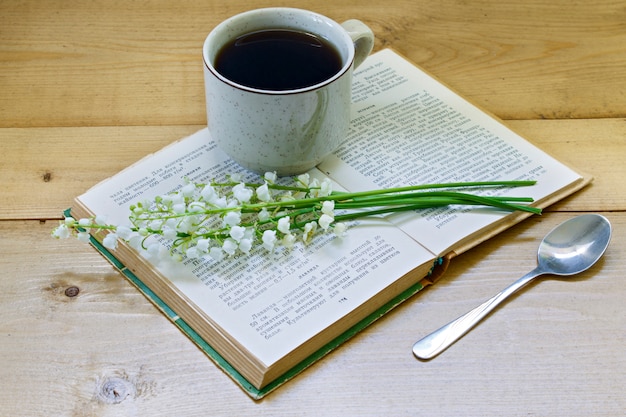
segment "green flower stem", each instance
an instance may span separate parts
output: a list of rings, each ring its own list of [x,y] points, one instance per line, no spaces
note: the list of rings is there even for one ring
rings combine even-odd
[[[524,205],[513,204],[510,202],[532,202],[533,200],[529,198],[525,198],[487,197],[457,192],[435,191],[429,192],[412,193],[408,195],[392,196],[388,198],[383,198],[361,199],[345,202],[338,202],[335,206],[336,209],[343,209],[382,206],[396,206],[421,205],[424,207],[432,204],[437,205],[449,205],[453,204],[458,205],[466,204],[475,205],[483,205],[501,208],[508,210],[521,210],[539,214],[541,210],[537,208]]]
[[[508,211],[521,211],[530,212],[534,214],[540,214],[542,209],[527,206],[510,204],[499,202],[495,200],[487,202],[483,202],[468,200],[463,200],[453,201],[447,197],[440,199],[428,199],[410,204],[390,206],[376,209],[358,211],[346,214],[342,214],[335,216],[335,222],[338,222],[376,215],[415,210],[438,207],[443,207],[451,205],[479,205],[495,207],[504,209]],[[363,206],[367,208],[372,206]]]
[[[241,211],[245,210],[254,211],[262,209],[277,208],[283,207],[292,208],[309,207],[324,201],[338,201],[353,200],[366,201],[365,198],[383,195],[387,197],[396,197],[400,195],[408,195],[407,192],[441,188],[508,187],[517,187],[530,186],[536,184],[536,181],[495,181],[491,182],[478,182],[456,183],[449,183],[422,185],[373,190],[362,192],[334,192],[328,196],[278,201],[265,203],[245,204],[241,206]],[[222,209],[224,213],[233,209]],[[254,186],[257,184],[246,184],[250,186]]]
[[[424,184],[420,185],[399,187],[387,189],[379,189],[362,192],[350,193],[342,193],[345,195],[351,195],[355,197],[362,195],[372,195],[390,193],[394,193],[432,189],[447,188],[466,188],[502,187],[518,187],[531,186],[536,184],[536,181],[532,180],[525,180],[523,181],[497,181],[475,182],[438,183],[434,184]]]

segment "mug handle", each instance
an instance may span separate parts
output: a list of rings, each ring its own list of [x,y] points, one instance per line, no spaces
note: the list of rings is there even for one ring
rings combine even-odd
[[[354,69],[356,69],[367,57],[372,51],[374,44],[374,35],[372,31],[369,27],[359,20],[353,19],[349,19],[340,25],[347,31],[353,42],[355,48]]]

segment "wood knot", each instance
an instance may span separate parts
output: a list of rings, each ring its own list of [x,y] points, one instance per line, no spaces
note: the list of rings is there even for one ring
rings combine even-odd
[[[70,286],[65,289],[64,293],[66,296],[71,298],[76,296],[78,295],[80,290],[79,289],[77,286]]]
[[[52,179],[52,173],[50,172],[45,172],[42,177],[43,181],[46,182],[50,182]]]
[[[98,381],[96,389],[96,396],[99,401],[109,404],[117,404],[122,402],[129,397],[133,398],[136,392],[134,384],[125,378],[116,376],[111,376],[109,377],[104,377]]]

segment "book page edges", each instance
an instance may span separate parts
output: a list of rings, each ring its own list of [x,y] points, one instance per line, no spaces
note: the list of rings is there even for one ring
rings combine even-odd
[[[453,253],[455,257],[461,254],[519,223],[525,219],[534,215],[531,213],[518,211],[509,214],[501,219],[478,231],[465,237],[457,242],[450,248],[444,251],[445,254]],[[557,202],[577,192],[589,184],[593,181],[593,177],[585,175],[558,191],[548,196],[534,202],[532,206],[544,209]]]
[[[334,322],[332,326],[328,327],[307,341],[308,347],[296,349],[269,368],[262,383],[262,387],[285,373],[295,363],[300,363],[312,354],[325,346],[331,341],[336,339],[346,332],[348,332],[365,319],[369,323],[374,321],[406,299],[409,295],[402,296],[399,300],[394,301],[399,294],[405,294],[406,290],[412,294],[423,288],[422,279],[434,271],[437,263],[435,258],[428,262],[420,265],[398,279],[367,301],[345,316]]]
[[[136,287],[171,320],[250,396],[254,398],[260,398],[300,372],[372,323],[406,299],[432,283],[445,271],[449,261],[433,259],[416,267],[410,272],[399,278],[372,298],[270,366],[266,366],[253,355],[234,340],[147,261],[122,242],[113,254],[101,245],[101,235],[97,239],[92,236],[92,243],[101,254],[106,258]],[[76,197],[74,206],[69,213],[76,218],[90,217],[94,214]]]

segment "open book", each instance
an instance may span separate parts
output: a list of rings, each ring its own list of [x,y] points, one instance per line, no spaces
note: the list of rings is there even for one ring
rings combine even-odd
[[[436,279],[446,261],[531,215],[488,208],[442,207],[363,220],[342,238],[319,235],[306,246],[298,245],[288,252],[269,254],[262,250],[220,261],[191,259],[180,262],[156,262],[125,245],[110,253],[94,240],[94,245],[251,396],[259,399],[411,295]],[[537,207],[545,207],[578,190],[590,181],[540,150],[418,68],[389,49],[371,55],[354,74],[353,113],[350,134],[339,149],[309,174],[319,177],[330,177],[338,188],[352,191],[431,183],[503,180],[537,180],[533,187],[497,190],[498,195],[515,195],[535,198]],[[185,178],[198,182],[222,179],[226,174],[241,173],[249,179],[255,178],[223,154],[211,138],[207,128],[163,148],[78,196],[70,213],[77,219],[102,213],[114,224],[126,224],[131,204],[179,189]]]

